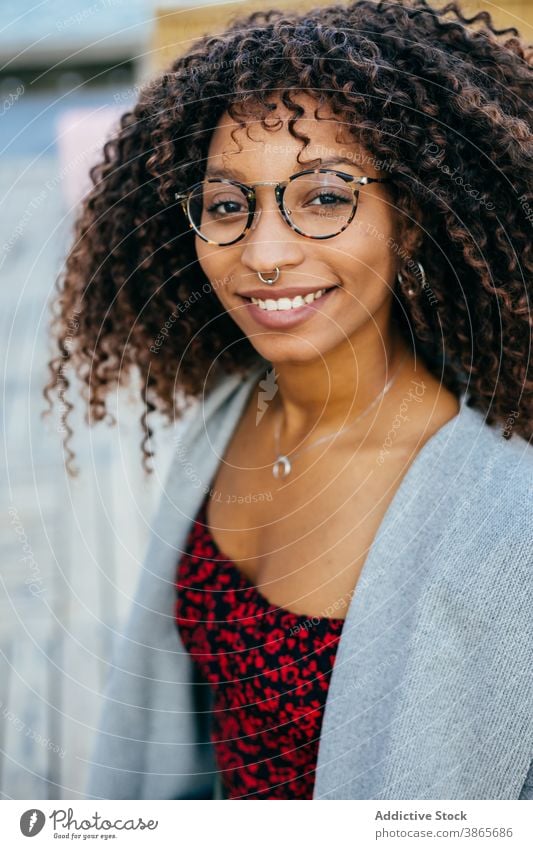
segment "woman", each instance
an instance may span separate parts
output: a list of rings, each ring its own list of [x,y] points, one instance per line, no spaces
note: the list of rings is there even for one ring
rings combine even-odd
[[[107,392],[135,367],[141,373],[145,462],[149,459],[150,412],[185,415],[176,398],[199,402],[180,432],[128,624],[113,659],[87,794],[113,798],[532,798],[531,484],[532,480],[531,270],[531,61],[514,29],[497,32],[486,12],[467,20],[454,3],[439,12],[420,0],[377,4],[363,1],[304,13],[258,12],[236,21],[221,35],[204,37],[141,95],[97,165],[66,266],[57,331],[60,348],[50,381],[64,401],[64,354],[89,386],[92,416],[103,419]],[[69,316],[76,307],[80,328],[65,351]]]

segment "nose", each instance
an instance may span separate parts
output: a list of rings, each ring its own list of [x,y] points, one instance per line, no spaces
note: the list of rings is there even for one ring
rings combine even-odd
[[[276,266],[280,268],[297,265],[303,261],[304,256],[299,234],[292,230],[284,219],[274,199],[267,209],[263,206],[256,210],[252,224],[243,241],[241,259],[242,263],[255,272],[260,271],[264,273],[271,270]],[[268,191],[267,186],[263,189]]]
[[[262,218],[272,218],[274,222],[281,220],[286,227],[286,223],[283,219],[277,203],[275,197],[273,188],[275,184],[264,181],[259,183],[255,183],[255,191],[257,199],[261,198],[260,203],[256,203],[256,209],[251,227],[249,232],[256,230]],[[267,214],[265,217],[263,214],[264,210]],[[265,210],[265,201],[267,204]]]

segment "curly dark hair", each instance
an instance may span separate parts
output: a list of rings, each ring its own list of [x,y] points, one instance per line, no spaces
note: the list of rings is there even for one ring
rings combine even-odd
[[[407,267],[393,299],[393,309],[430,370],[456,394],[468,382],[468,404],[485,412],[487,424],[517,419],[513,429],[528,440],[532,432],[531,306],[533,201],[532,86],[532,51],[514,27],[498,30],[486,11],[467,18],[455,1],[435,10],[425,0],[357,1],[347,5],[332,5],[301,13],[284,10],[261,11],[234,18],[224,33],[202,37],[163,74],[142,89],[135,105],[123,114],[113,138],[104,144],[101,162],[90,170],[93,185],[78,214],[72,246],[58,281],[51,328],[60,352],[49,363],[51,378],[44,391],[50,411],[54,397],[63,403],[68,470],[71,462],[67,365],[81,379],[89,423],[107,418],[107,394],[136,371],[140,378],[143,465],[149,470],[151,428],[147,417],[158,409],[166,418],[182,414],[176,407],[177,389],[187,403],[207,390],[219,375],[247,371],[257,360],[257,352],[220,303],[198,264],[192,233],[175,195],[203,177],[209,141],[218,119],[226,110],[242,127],[252,114],[262,120],[270,114],[273,95],[291,110],[288,131],[305,146],[310,139],[295,128],[303,109],[290,96],[298,92],[311,93],[319,105],[327,102],[357,144],[381,161],[394,163],[393,201],[400,213],[403,248],[424,265],[433,296],[431,304],[413,269]],[[201,310],[180,308],[201,290]],[[425,237],[416,243],[411,221],[416,221]],[[154,341],[164,335],[165,357]],[[407,287],[418,287],[415,298],[406,297]]]

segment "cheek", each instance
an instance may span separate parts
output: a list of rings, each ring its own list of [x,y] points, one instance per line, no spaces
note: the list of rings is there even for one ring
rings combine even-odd
[[[210,286],[212,291],[224,308],[230,309],[236,306],[231,294],[232,283],[235,278],[235,256],[227,249],[214,247],[197,238],[196,250],[198,263]]]
[[[198,237],[195,238],[195,249],[199,266],[209,280],[211,278],[213,269],[215,262],[213,252],[210,248],[210,246]]]
[[[358,280],[361,285],[372,282],[373,286],[389,290],[394,277],[398,259],[395,250],[397,246],[394,235],[393,221],[388,217],[384,218],[377,215],[371,217],[367,215],[357,221],[349,237],[345,238],[340,246],[339,261],[347,274],[347,280]]]
[[[396,260],[391,249],[392,237],[389,230],[385,230],[365,221],[359,228],[355,228],[349,240],[344,240],[340,250],[335,254],[336,272],[343,282],[351,308],[346,310],[346,320],[350,325],[355,321],[366,320],[392,300],[395,283]]]
[[[196,252],[199,265],[208,281],[212,284],[214,288],[218,291],[216,284],[217,279],[224,275],[223,267],[223,255],[217,254],[211,246],[201,240],[197,236],[196,243]]]
[[[385,286],[394,268],[394,258],[392,248],[393,240],[391,234],[387,231],[372,229],[372,224],[358,229],[346,243],[341,246],[335,261],[346,282],[358,280],[362,282],[367,279],[381,280]]]

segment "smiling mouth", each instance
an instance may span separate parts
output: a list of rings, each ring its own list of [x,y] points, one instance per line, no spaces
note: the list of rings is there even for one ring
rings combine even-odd
[[[264,311],[276,312],[277,311],[288,311],[295,310],[308,305],[320,299],[334,288],[340,288],[335,285],[302,295],[291,298],[286,297],[261,299],[253,297],[242,296],[245,300],[254,304]]]

